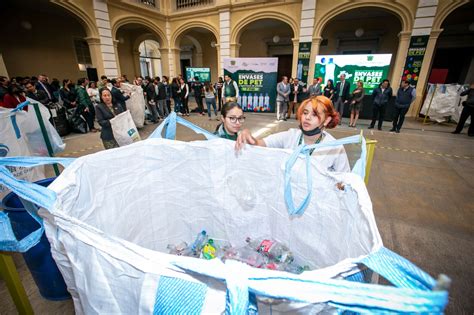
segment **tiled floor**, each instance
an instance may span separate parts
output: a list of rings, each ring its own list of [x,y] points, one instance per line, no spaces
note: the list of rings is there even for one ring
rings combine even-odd
[[[365,128],[364,133],[367,137],[378,141],[368,187],[372,199],[374,212],[385,246],[407,258],[435,277],[443,272],[453,279],[447,314],[472,314],[474,310],[474,292],[473,288],[474,270],[472,263],[474,259],[474,196],[473,192],[474,164],[474,138],[469,138],[466,134],[454,135],[448,133],[455,128],[451,125],[426,125],[409,118],[400,134],[388,133],[389,123],[385,123],[384,131],[371,131],[366,129],[367,121],[359,122],[359,128]],[[51,302],[41,298],[31,276],[27,270],[21,256],[15,254],[15,260],[21,277],[35,312],[39,314],[74,314],[74,307],[72,301]],[[75,157],[93,153],[103,149],[98,134],[66,136],[67,149],[60,155]],[[295,120],[276,123],[272,114],[247,114],[246,126],[259,135],[265,135],[297,126]],[[0,314],[15,314],[15,309],[4,283],[0,279]],[[214,130],[218,122],[194,115],[188,119],[208,130]],[[330,132],[337,138],[360,133],[360,129],[348,128],[346,120],[344,125]],[[178,128],[178,140],[203,139],[191,132],[182,128]],[[141,130],[142,138],[146,137],[157,125],[149,125]]]

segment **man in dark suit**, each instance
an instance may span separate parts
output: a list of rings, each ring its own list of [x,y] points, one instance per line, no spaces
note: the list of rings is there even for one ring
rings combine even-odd
[[[156,87],[154,83],[152,82],[151,78],[147,78],[146,80],[148,83],[145,89],[147,102],[147,108],[148,108],[152,115],[152,122],[157,124],[159,120],[159,116],[157,111],[156,94]]]
[[[333,99],[335,109],[339,112],[340,116],[340,120],[339,124],[343,123],[342,122],[342,116],[344,111],[344,107],[347,102],[348,104],[348,102],[350,98],[350,83],[345,80],[346,77],[345,74],[341,74],[339,78],[340,78],[340,82],[337,83]]]
[[[155,92],[155,102],[157,106],[157,109],[161,118],[167,117],[169,113],[166,104],[166,89],[163,83],[161,82],[160,77],[156,77],[154,80]]]
[[[291,114],[292,114],[294,110],[296,112],[298,108],[298,104],[302,101],[303,91],[303,87],[300,83],[299,85],[299,79],[295,78],[290,86],[289,107],[287,115],[287,119],[291,118]]]
[[[41,104],[46,105],[50,102],[49,101],[47,94],[42,90],[38,90],[31,82],[27,82],[29,83],[26,83],[26,87],[27,91],[26,96],[41,103]]]
[[[127,111],[126,105],[126,101],[131,97],[128,95],[124,96],[120,89],[121,83],[120,79],[113,79],[111,80],[112,88],[111,93],[114,100],[121,106],[123,111]]]
[[[51,102],[57,102],[57,100],[55,96],[54,95],[53,90],[49,83],[48,84],[47,76],[43,74],[42,74],[38,76],[38,81],[36,84],[36,89],[44,91],[47,95],[48,97],[48,101]]]

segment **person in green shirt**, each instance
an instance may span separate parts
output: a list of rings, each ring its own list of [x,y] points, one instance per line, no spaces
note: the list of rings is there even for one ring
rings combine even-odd
[[[224,82],[222,90],[222,98],[224,99],[224,103],[231,102],[237,102],[237,101],[239,97],[239,90],[238,86],[236,82],[230,78],[230,76],[226,74],[224,77]]]
[[[221,119],[222,123],[218,125],[214,134],[219,136],[219,137],[231,140],[237,140],[238,134],[245,120],[244,114],[242,109],[238,103],[234,102],[229,102],[224,104],[221,111]]]
[[[81,116],[85,119],[91,132],[95,132],[99,131],[94,127],[95,110],[94,106],[86,90],[86,87],[90,81],[86,78],[81,78],[78,80],[77,97],[77,104],[76,109],[74,115]]]

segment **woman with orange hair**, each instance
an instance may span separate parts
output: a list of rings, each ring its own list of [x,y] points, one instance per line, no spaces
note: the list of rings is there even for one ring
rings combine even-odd
[[[331,100],[324,96],[317,96],[306,100],[298,107],[297,116],[299,120],[299,128],[292,128],[287,131],[274,134],[262,139],[257,139],[253,137],[248,129],[244,129],[239,135],[236,142],[236,150],[242,149],[246,143],[261,146],[274,148],[291,149],[293,150],[303,143],[309,145],[328,142],[336,139],[325,130],[334,128],[338,125],[340,118],[338,113],[334,108]],[[338,146],[334,147],[324,147],[311,150],[310,155],[318,160],[319,164],[329,171],[346,172],[350,172],[350,165],[345,151],[343,146]]]

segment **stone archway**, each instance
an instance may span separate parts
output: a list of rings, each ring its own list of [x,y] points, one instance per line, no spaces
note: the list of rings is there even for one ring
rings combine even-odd
[[[292,17],[280,12],[274,12],[268,11],[270,12],[263,12],[255,14],[252,14],[242,19],[236,23],[232,30],[231,37],[230,36],[231,45],[238,45],[240,41],[240,37],[242,34],[246,26],[247,26],[251,23],[255,22],[259,20],[266,19],[277,20],[286,23],[292,30],[295,38],[299,37],[299,25]]]
[[[116,52],[119,62],[120,74],[127,74],[129,77],[141,75],[143,71],[141,63],[143,57],[153,64],[153,76],[167,74],[169,70],[168,65],[167,42],[161,30],[153,23],[132,17],[128,17],[117,21],[113,24],[112,31]],[[160,58],[152,61],[149,56],[143,56],[140,52],[140,46],[145,40],[150,41],[154,41],[157,43],[156,47],[159,51]]]
[[[358,2],[348,3],[344,3],[334,8],[315,23],[313,34],[313,38],[320,38],[322,34],[324,28],[332,19],[341,14],[348,11],[356,9],[361,9],[369,7],[378,8],[382,10],[389,11],[399,18],[402,28],[401,32],[411,31],[413,27],[414,17],[410,14],[410,10],[401,4],[399,3],[384,2],[372,1],[367,1],[363,2],[359,1]]]
[[[102,60],[96,59],[91,50],[89,39],[94,38],[99,40],[98,31],[91,17],[79,8],[75,9],[75,5],[59,3],[55,1],[39,0],[26,0],[22,1],[4,0],[0,2],[0,15],[3,25],[4,32],[0,48],[6,68],[11,76],[36,76],[41,73],[47,74],[51,79],[56,78],[60,80],[67,78],[75,81],[81,77],[87,77],[86,68],[101,68]],[[42,7],[41,14],[38,14],[38,7]]]
[[[210,68],[211,72],[211,80],[217,79],[218,73],[219,58],[218,45],[218,31],[208,24],[198,22],[185,25],[177,29],[173,36],[171,41],[175,46],[175,56],[177,73],[185,74],[185,67],[201,67]]]

